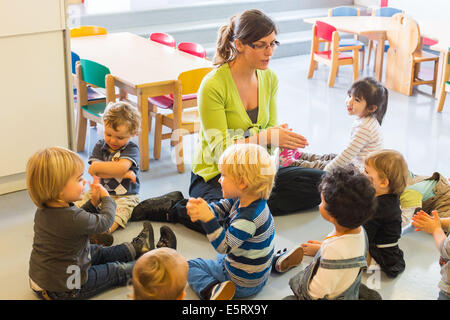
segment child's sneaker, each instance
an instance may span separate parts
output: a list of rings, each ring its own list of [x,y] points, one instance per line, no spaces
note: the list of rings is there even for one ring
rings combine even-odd
[[[304,253],[301,245],[297,246],[299,247],[294,248],[288,252],[286,248],[283,251],[279,250],[273,259],[272,266],[272,271],[279,273],[283,273],[291,268],[299,265],[302,261]]]
[[[382,297],[376,290],[368,288],[367,286],[362,283],[361,282],[359,289],[359,300],[382,300]]]
[[[166,226],[162,226],[160,229],[160,238],[156,246],[157,248],[164,247],[168,247],[176,250],[177,244],[177,240],[175,234],[170,228]]]
[[[154,235],[152,226],[150,222],[147,221],[143,223],[143,228],[139,235],[134,238],[131,243],[133,246],[136,252],[136,259],[138,258],[143,254],[155,248],[154,241]]]
[[[234,296],[236,288],[235,287],[234,283],[231,281],[224,281],[226,282],[219,283],[215,285],[212,289],[211,293],[210,300],[231,300]]]
[[[282,167],[286,167],[291,165],[292,163],[293,162],[301,157],[302,153],[302,152],[297,149],[298,150],[294,150],[285,148],[285,149],[282,150],[279,155],[279,166]]]
[[[114,239],[111,233],[107,231],[106,232],[97,234],[94,234],[89,237],[91,245],[92,244],[96,244],[106,247],[112,246]]]

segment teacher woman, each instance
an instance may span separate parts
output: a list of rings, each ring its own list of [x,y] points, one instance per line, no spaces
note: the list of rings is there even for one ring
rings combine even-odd
[[[269,149],[275,147],[294,149],[305,147],[308,143],[303,136],[290,130],[287,124],[277,125],[277,102],[278,80],[274,72],[268,68],[271,57],[279,43],[276,39],[277,27],[271,19],[259,10],[248,10],[231,18],[229,24],[220,28],[217,43],[217,49],[213,62],[218,67],[205,77],[199,90],[198,96],[201,125],[198,144],[194,153],[189,193],[190,197],[201,197],[208,201],[217,201],[223,197],[219,181],[220,176],[217,163],[222,152],[232,143],[256,143]],[[273,215],[281,215],[315,207],[320,203],[320,196],[317,190],[317,186],[323,171],[296,167],[279,168],[275,180],[275,185],[268,203]]]
[[[219,181],[220,175],[217,163],[223,151],[229,146],[235,143],[254,143],[266,147],[269,151],[276,147],[294,149],[305,147],[308,143],[303,136],[290,130],[287,124],[277,125],[277,104],[278,80],[274,72],[267,68],[275,49],[280,43],[276,40],[277,27],[271,19],[259,10],[248,10],[231,18],[229,24],[220,28],[217,43],[217,50],[213,61],[216,66],[203,80],[198,93],[198,101],[201,127],[192,165],[191,181],[189,191],[190,197],[200,197],[209,202],[218,201],[223,198]],[[275,179],[275,184],[268,202],[269,208],[274,216],[292,213],[317,206],[321,200],[317,189],[323,170],[295,167],[279,167]],[[186,200],[179,191],[156,198],[151,198],[144,201],[135,208],[131,220],[143,220],[179,222],[191,229],[204,233],[203,228],[199,222],[192,222],[186,211]]]

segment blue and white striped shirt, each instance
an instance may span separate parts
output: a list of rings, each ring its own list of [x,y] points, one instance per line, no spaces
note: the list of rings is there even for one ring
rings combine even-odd
[[[209,240],[217,252],[226,254],[225,267],[231,279],[236,285],[244,287],[253,287],[258,285],[265,281],[270,275],[272,259],[274,252],[274,238],[275,230],[273,217],[267,205],[267,201],[263,199],[256,200],[248,206],[239,208],[239,200],[228,199],[224,199],[219,202],[209,203],[210,207],[215,214],[215,218],[202,224]],[[222,226],[219,224],[219,220],[223,221]]]

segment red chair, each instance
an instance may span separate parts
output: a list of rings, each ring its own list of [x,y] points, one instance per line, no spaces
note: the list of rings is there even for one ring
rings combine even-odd
[[[175,40],[171,35],[164,33],[151,33],[149,39],[152,41],[154,41],[173,48],[176,48],[176,44]]]
[[[178,48],[179,50],[201,58],[206,58],[206,51],[202,45],[196,43],[190,42],[181,42],[180,44],[179,42]]]
[[[317,20],[313,27],[313,33],[309,71],[307,77],[312,78],[318,62],[324,63],[330,67],[330,71],[328,79],[328,86],[333,88],[338,69],[342,65],[353,65],[353,81],[357,80],[359,75],[358,60],[359,51],[362,47],[360,45],[339,47],[340,36],[335,27]],[[319,51],[319,43],[322,42],[329,43],[331,50]],[[343,52],[348,51],[350,50],[354,53],[350,55]]]

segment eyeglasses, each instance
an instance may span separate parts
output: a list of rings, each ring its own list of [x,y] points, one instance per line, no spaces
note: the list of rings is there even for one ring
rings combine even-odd
[[[250,43],[247,45],[254,49],[260,51],[265,50],[270,47],[273,50],[279,46],[280,46],[280,42],[276,40],[273,40],[269,45],[265,44],[256,44]]]

